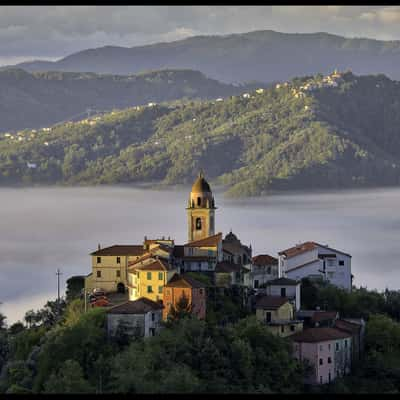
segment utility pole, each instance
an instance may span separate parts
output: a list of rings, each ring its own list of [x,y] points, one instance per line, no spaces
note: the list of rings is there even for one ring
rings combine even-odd
[[[57,294],[58,308],[60,304],[60,275],[62,275],[62,274],[58,268],[57,270],[57,274],[56,272],[57,278]]]

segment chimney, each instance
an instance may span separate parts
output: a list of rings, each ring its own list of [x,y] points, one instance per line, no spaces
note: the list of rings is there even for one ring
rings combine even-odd
[[[99,242],[98,245],[98,250],[101,250],[101,246]]]

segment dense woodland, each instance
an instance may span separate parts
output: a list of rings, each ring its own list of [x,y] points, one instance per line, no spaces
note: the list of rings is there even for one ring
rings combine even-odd
[[[300,393],[304,392],[343,393],[398,393],[400,389],[400,291],[374,292],[363,288],[355,289],[350,293],[328,284],[318,284],[303,279],[302,290],[302,308],[320,306],[328,310],[338,310],[342,316],[362,317],[366,319],[366,351],[364,361],[355,367],[352,375],[320,387],[303,386],[302,379],[309,369],[308,364],[300,364],[292,359],[289,340],[274,336],[244,308],[240,291],[234,291],[224,296],[212,296],[209,290],[207,320],[200,321],[182,312],[174,320],[168,321],[159,336],[144,339],[119,335],[113,342],[106,339],[105,310],[100,308],[83,313],[83,302],[77,295],[78,291],[68,293],[66,302],[49,301],[42,310],[26,312],[24,322],[6,326],[4,317],[1,318],[0,337],[0,392],[5,393],[111,393],[186,393],[190,392],[223,393],[237,392],[248,393]]]
[[[356,76],[348,71],[337,87],[322,87],[313,91],[304,92],[304,97],[296,97],[294,93],[306,82],[321,82],[322,75],[296,78],[286,87],[268,89],[263,92],[251,91],[249,96],[231,96],[221,101],[179,101],[148,107],[130,108],[102,115],[93,125],[81,122],[60,124],[49,131],[40,130],[34,133],[27,129],[19,134],[25,138],[19,140],[7,138],[0,140],[0,185],[23,184],[125,184],[147,182],[168,185],[190,183],[202,166],[212,183],[225,185],[228,195],[237,196],[262,195],[274,190],[316,188],[336,188],[397,185],[400,181],[400,84],[383,76]],[[37,168],[29,168],[27,163],[34,163]]]
[[[21,69],[13,69],[0,70],[0,132],[3,131],[45,127],[62,121],[82,119],[86,117],[86,109],[108,111],[145,104],[152,102],[172,101],[179,99],[212,99],[241,93],[255,84],[234,86],[208,78],[198,71],[186,70],[167,70],[142,72],[135,75],[102,75],[86,72],[77,73],[57,71],[29,73]]]

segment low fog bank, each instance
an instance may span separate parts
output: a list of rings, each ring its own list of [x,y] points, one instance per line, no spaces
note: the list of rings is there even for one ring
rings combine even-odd
[[[90,260],[89,253],[97,249],[98,242],[104,247],[115,244],[141,244],[145,234],[149,237],[171,236],[178,244],[186,241],[186,208],[189,188],[171,191],[165,190],[160,191],[118,187],[97,187],[93,188],[36,188],[0,189],[1,202],[0,215],[1,226],[0,237],[0,303],[0,310],[6,314],[9,324],[21,318],[28,309],[41,307],[48,299],[54,299],[57,292],[56,268],[62,269],[61,283],[63,293],[65,288],[65,280],[70,276],[90,273]],[[215,192],[216,207],[216,229],[226,234],[231,228],[244,243],[253,245],[253,254],[266,253],[276,256],[278,251],[304,241],[313,240],[353,254],[352,269],[355,276],[355,284],[380,289],[388,288],[395,289],[400,288],[398,266],[400,258],[400,247],[397,239],[400,234],[400,216],[397,211],[400,200],[400,189],[377,189],[371,190],[305,194],[288,194],[245,200],[234,200],[224,199],[221,193]]]

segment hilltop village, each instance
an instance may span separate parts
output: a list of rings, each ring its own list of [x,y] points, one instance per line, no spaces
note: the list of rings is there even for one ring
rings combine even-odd
[[[308,360],[313,366],[313,373],[305,381],[310,384],[323,384],[350,373],[353,362],[359,360],[362,354],[365,324],[362,319],[349,318],[343,319],[335,310],[305,310],[301,308],[301,282],[303,278],[326,281],[348,291],[352,290],[351,255],[323,244],[311,241],[295,245],[279,252],[277,257],[266,254],[253,254],[251,245],[244,244],[232,230],[224,236],[221,232],[215,232],[216,203],[211,188],[201,171],[191,190],[186,207],[188,242],[180,246],[170,238],[144,238],[143,244],[133,245],[115,245],[98,249],[91,254],[92,272],[85,277],[85,293],[91,293],[91,306],[107,306],[107,331],[110,338],[123,332],[128,335],[155,336],[163,327],[163,322],[185,311],[200,319],[206,318],[210,293],[226,294],[233,290],[241,295],[244,306],[275,335],[287,338],[293,344],[293,357],[299,360]],[[120,295],[124,300],[110,306],[107,296]]]

